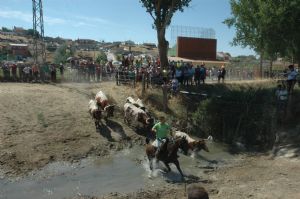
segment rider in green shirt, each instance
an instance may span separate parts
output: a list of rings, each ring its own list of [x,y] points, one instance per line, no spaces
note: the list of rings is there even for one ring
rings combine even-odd
[[[171,135],[172,137],[171,128],[166,122],[166,120],[164,116],[160,117],[160,122],[157,123],[153,126],[152,131],[156,133],[156,138],[155,142],[157,143],[156,148],[157,146],[157,150],[156,154],[158,154],[160,150],[161,145],[165,142],[168,136]]]

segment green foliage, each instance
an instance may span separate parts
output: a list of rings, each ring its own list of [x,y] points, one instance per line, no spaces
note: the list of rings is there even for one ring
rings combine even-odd
[[[143,7],[145,7],[147,12],[149,13],[154,20],[154,27],[158,29],[169,26],[171,22],[171,20],[175,12],[179,11],[183,12],[184,8],[189,6],[190,1],[192,0],[154,0],[156,1],[150,0],[140,0],[141,4],[142,2]]]
[[[184,8],[189,6],[191,0],[140,0],[140,3],[142,3],[142,6],[146,8],[146,10],[150,15],[154,21],[154,25],[153,26],[157,31],[158,45],[160,61],[161,63],[162,69],[168,66],[168,61],[167,54],[169,44],[167,40],[165,38],[166,28],[170,25],[173,15],[178,11],[179,11],[183,12]]]
[[[116,57],[117,61],[122,61],[122,55],[121,54],[117,54]]]
[[[274,93],[270,89],[256,88],[244,88],[242,87],[238,90],[233,90],[224,94],[221,98],[215,97],[201,102],[196,111],[192,117],[194,128],[194,134],[211,135],[219,140],[226,142],[230,144],[239,141],[244,143],[248,146],[252,146],[259,145],[257,146],[267,147],[273,145],[275,123],[276,119],[274,116],[275,111],[275,107],[272,101]]]
[[[67,46],[67,44],[65,44],[61,45],[55,52],[54,57],[54,63],[58,64],[61,63],[66,63],[66,61],[68,58],[73,56],[75,52],[75,49],[72,48]]]
[[[248,46],[259,53],[263,53],[272,59],[276,58],[277,54],[284,56],[292,56],[296,58],[300,61],[300,39],[299,35],[300,27],[300,0],[268,0],[264,1],[260,0],[231,0],[232,16],[224,21],[225,24],[236,29],[236,34],[232,43],[234,45],[240,45],[244,47]]]
[[[96,63],[102,64],[100,63],[106,63],[107,61],[107,57],[105,53],[101,51],[99,55],[98,55],[96,59]]]
[[[34,30],[33,29],[29,29],[26,31],[26,35],[34,37]],[[38,38],[40,36],[39,32],[36,32]]]
[[[2,27],[2,31],[5,32],[12,32],[12,30],[5,27]]]

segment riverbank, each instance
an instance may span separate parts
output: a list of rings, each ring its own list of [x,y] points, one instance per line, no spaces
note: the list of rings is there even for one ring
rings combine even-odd
[[[147,177],[147,171],[141,164],[144,154],[142,148],[144,144],[144,134],[137,134],[134,129],[129,127],[123,123],[122,107],[127,97],[132,96],[136,99],[140,94],[140,88],[133,89],[125,86],[116,86],[114,82],[105,82],[98,84],[35,84],[7,83],[0,84],[0,175],[3,182],[7,186],[6,180],[21,180],[29,176],[34,176],[46,167],[64,162],[68,164],[75,165],[86,158],[97,159],[111,158],[115,155],[122,154],[123,149],[130,150],[135,147],[142,147],[139,151],[132,153],[139,159],[133,164],[142,174],[142,178]],[[282,127],[279,134],[273,150],[256,153],[243,152],[235,154],[231,151],[227,151],[239,161],[232,161],[223,166],[213,166],[201,158],[194,163],[202,165],[189,171],[189,167],[184,162],[190,159],[183,160],[183,170],[187,175],[192,174],[199,178],[187,177],[188,183],[199,183],[207,189],[213,199],[230,198],[299,198],[299,192],[295,187],[299,187],[300,177],[297,172],[299,168],[299,158],[300,152],[298,142],[300,132],[298,127],[291,126]],[[88,176],[82,181],[82,176],[74,171],[74,178],[66,178],[64,172],[57,173],[64,179],[73,179],[62,184],[69,185],[70,192],[76,198],[88,195],[100,198],[147,198],[184,198],[184,184],[179,182],[173,183],[160,176],[154,179],[162,181],[153,187],[151,181],[145,180],[150,183],[141,190],[131,190],[130,185],[127,192],[97,195],[92,191],[83,193],[79,191],[73,192],[79,185],[69,182],[78,182],[89,190],[91,186],[94,190],[109,186],[114,188],[114,183],[106,185],[100,183],[101,175],[91,183]],[[97,133],[94,124],[87,111],[88,102],[98,90],[103,90],[116,105],[116,116]],[[148,90],[145,102],[146,105],[155,116],[164,115],[161,108],[154,104],[160,99],[160,89]],[[174,97],[170,99],[170,112],[166,115],[170,120],[186,110],[185,103],[181,103],[181,97]],[[209,95],[213,94],[217,95],[231,91],[232,86],[224,85],[208,85],[202,88]],[[42,181],[40,181],[41,187],[35,190],[45,189],[46,198],[53,198],[46,188],[54,183],[46,173]],[[1,195],[5,199],[4,186],[0,187]],[[120,174],[125,174],[129,169],[122,170],[122,164],[120,168]],[[135,184],[138,180],[132,181],[128,178],[125,182]],[[13,190],[19,189],[12,183]],[[110,163],[107,167],[111,167],[114,163]],[[201,163],[207,163],[204,167]],[[116,180],[116,176],[111,175]],[[139,189],[139,186],[133,186]]]

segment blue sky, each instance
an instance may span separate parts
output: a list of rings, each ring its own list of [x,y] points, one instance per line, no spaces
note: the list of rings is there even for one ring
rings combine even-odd
[[[150,16],[141,5],[138,0],[43,0],[45,31],[45,35],[50,36],[75,39],[80,38],[88,38],[97,40],[116,41],[132,40],[139,43],[146,42],[157,42],[155,30],[152,27],[153,22]],[[175,14],[172,21],[172,25],[179,25],[209,28],[213,28],[216,32],[217,46],[217,50],[228,52],[235,56],[238,55],[244,55],[255,54],[252,50],[239,47],[232,47],[230,44],[235,33],[234,29],[230,29],[221,22],[231,14],[229,0],[192,0],[191,6],[185,9],[184,13],[179,12]],[[0,26],[10,27],[17,26],[28,28],[32,28],[32,0],[0,0]],[[169,30],[166,35],[167,41],[172,38]]]

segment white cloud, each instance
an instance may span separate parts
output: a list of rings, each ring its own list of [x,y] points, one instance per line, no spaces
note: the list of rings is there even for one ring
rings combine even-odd
[[[0,10],[0,17],[2,18],[13,19],[20,20],[26,22],[32,22],[32,14],[30,14],[18,11],[6,10]]]
[[[105,19],[97,17],[76,16],[73,16],[73,18],[68,19],[53,17],[48,16],[44,16],[44,22],[45,24],[50,26],[61,25],[69,25],[73,27],[91,27],[95,28],[99,26],[100,25],[104,25],[108,26],[117,25]],[[32,13],[25,12],[14,10],[10,10],[6,8],[0,8],[0,18],[3,18],[16,20],[21,21],[32,24]]]
[[[44,19],[45,23],[49,25],[56,25],[65,24],[68,22],[64,19],[58,18],[56,18],[45,16]]]
[[[95,25],[84,22],[77,22],[73,21],[72,26],[77,27],[98,27]]]
[[[93,22],[103,24],[109,24],[111,23],[107,20],[102,18],[96,17],[92,17],[80,16],[76,16],[76,18],[77,18],[84,21],[89,22]]]
[[[32,23],[32,19],[33,19],[32,13],[28,13],[14,10],[1,10],[0,8],[0,18],[12,19],[17,20],[23,21],[28,23]],[[65,24],[66,22],[66,20],[60,18],[56,18],[52,17],[44,16],[44,20],[45,24],[52,25]]]

